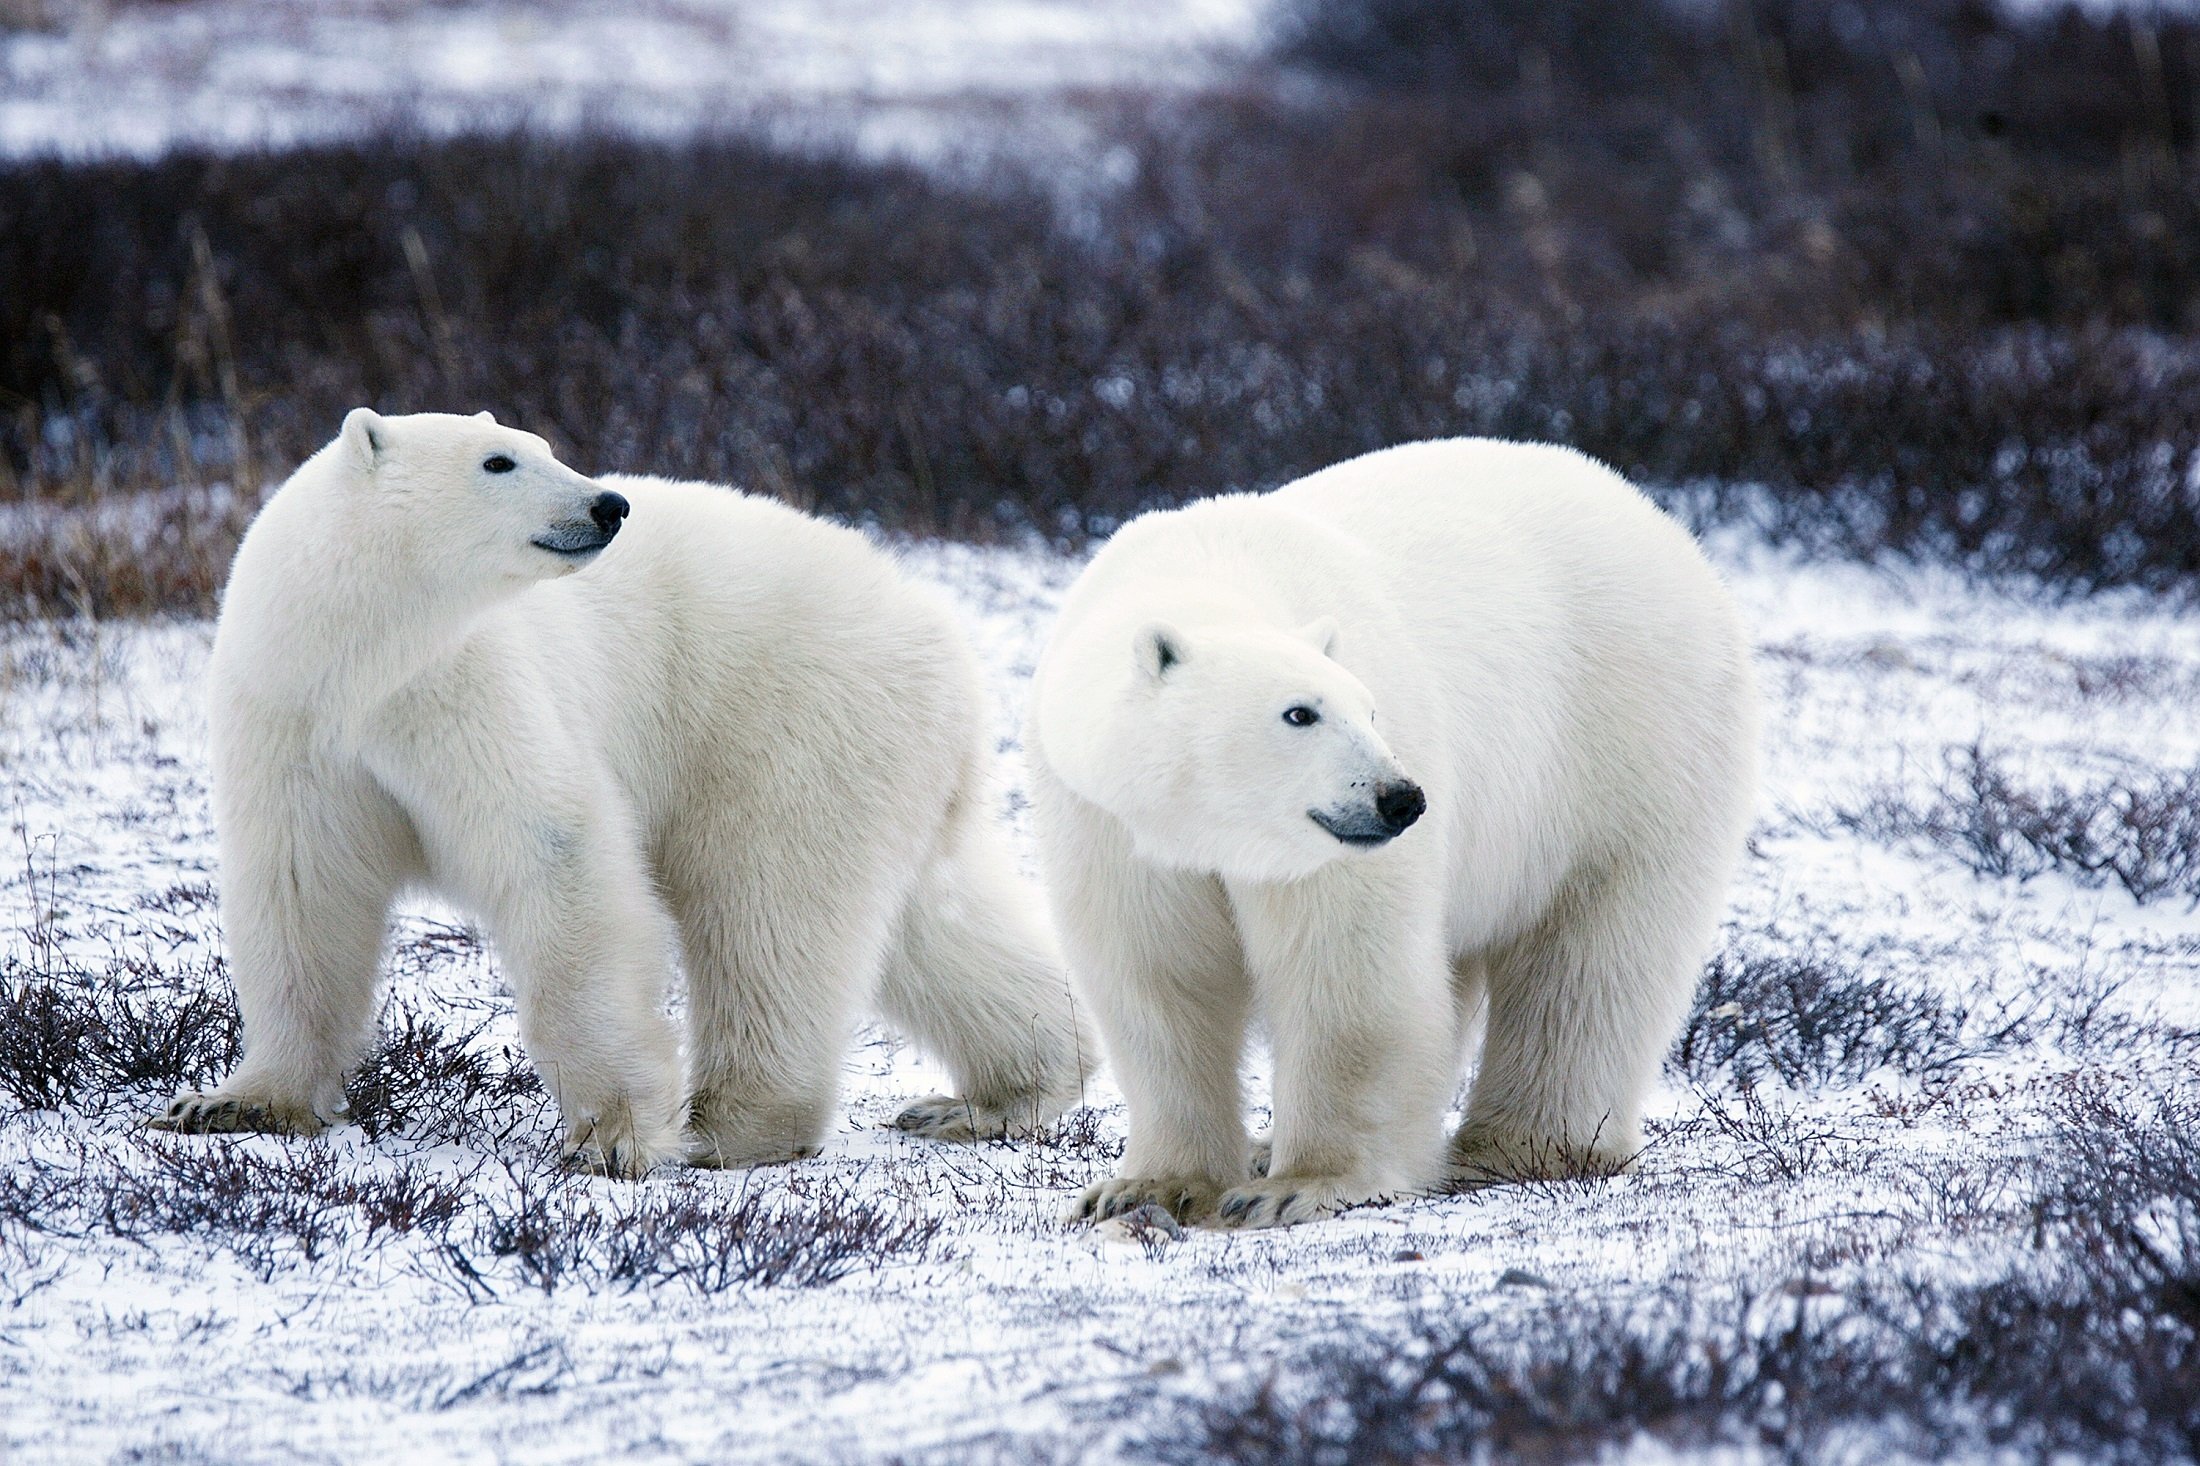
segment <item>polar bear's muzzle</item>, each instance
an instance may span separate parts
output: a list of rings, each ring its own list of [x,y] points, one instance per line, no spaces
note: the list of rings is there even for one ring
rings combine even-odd
[[[1386,844],[1417,821],[1426,809],[1426,796],[1419,786],[1409,780],[1377,785],[1371,803],[1332,811],[1308,810],[1309,817],[1339,841],[1349,846],[1372,848]]]
[[[568,521],[533,539],[534,546],[562,556],[577,558],[602,550],[615,537],[630,509],[629,501],[615,492],[603,491],[589,503],[589,521]]]

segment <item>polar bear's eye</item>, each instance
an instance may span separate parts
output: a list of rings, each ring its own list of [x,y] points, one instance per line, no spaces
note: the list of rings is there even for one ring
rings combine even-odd
[[[485,459],[482,466],[485,471],[499,474],[509,472],[516,468],[516,462],[509,456],[498,454]]]
[[[1283,712],[1283,720],[1288,724],[1295,727],[1308,727],[1320,721],[1320,714],[1311,707],[1304,705],[1294,705]]]

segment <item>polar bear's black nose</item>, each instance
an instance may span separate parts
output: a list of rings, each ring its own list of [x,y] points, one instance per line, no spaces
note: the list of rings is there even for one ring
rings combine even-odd
[[[1402,832],[1416,822],[1426,809],[1426,799],[1421,787],[1410,782],[1377,786],[1375,803],[1378,816],[1386,830],[1393,835]]]
[[[607,539],[615,533],[630,510],[629,501],[616,492],[606,491],[599,494],[591,503],[590,516],[597,528]]]

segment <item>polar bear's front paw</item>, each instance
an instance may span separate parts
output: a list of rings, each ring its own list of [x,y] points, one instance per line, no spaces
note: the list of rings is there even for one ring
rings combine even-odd
[[[1309,1177],[1262,1178],[1230,1189],[1219,1198],[1215,1218],[1219,1226],[1250,1229],[1288,1226],[1330,1215],[1363,1198],[1365,1194],[1338,1180]]]
[[[820,1146],[793,1142],[745,1140],[696,1136],[689,1140],[686,1156],[687,1163],[695,1168],[734,1170],[789,1163],[815,1157],[820,1153]]]
[[[682,1163],[688,1158],[685,1145],[646,1142],[632,1135],[616,1138],[605,1137],[598,1129],[591,1129],[585,1134],[568,1136],[563,1149],[565,1161],[576,1170],[589,1174],[627,1180],[640,1180],[659,1166]]]
[[[1520,1181],[1574,1179],[1604,1179],[1620,1175],[1631,1168],[1635,1152],[1606,1147],[1573,1145],[1547,1138],[1497,1135],[1463,1130],[1452,1143],[1445,1171],[1445,1190],[1469,1192]]]
[[[1161,1177],[1119,1177],[1088,1187],[1071,1214],[1071,1220],[1102,1221],[1134,1211],[1145,1205],[1157,1205],[1181,1222],[1190,1223],[1211,1216],[1222,1188],[1208,1177],[1181,1175]]]
[[[219,1091],[180,1093],[161,1114],[148,1119],[147,1128],[184,1134],[255,1133],[308,1137],[317,1135],[326,1127],[309,1103],[247,1096]]]
[[[687,1158],[687,1146],[676,1127],[668,1123],[650,1124],[639,1120],[628,1103],[618,1102],[603,1105],[598,1113],[574,1121],[568,1128],[562,1151],[569,1165],[588,1173],[624,1179],[639,1179],[659,1165],[680,1163]]]
[[[700,1093],[691,1100],[686,1146],[687,1164],[704,1169],[741,1169],[788,1163],[817,1156],[823,1125],[822,1114],[811,1105],[789,1101],[746,1101],[721,1093]]]

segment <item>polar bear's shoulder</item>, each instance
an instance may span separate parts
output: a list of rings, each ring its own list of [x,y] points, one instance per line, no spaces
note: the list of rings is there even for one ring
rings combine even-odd
[[[808,526],[831,530],[831,525],[809,518],[779,501],[724,484],[647,475],[613,473],[598,476],[598,483],[625,496],[637,511],[636,522],[628,528],[641,528],[650,520],[677,526],[706,526],[719,530],[736,527],[779,535],[800,535]]]
[[[896,570],[890,554],[860,531],[803,512],[773,498],[720,484],[643,475],[602,474],[597,481],[627,498],[632,508],[622,536],[661,555],[724,557],[730,549],[738,563],[750,567],[870,578]]]
[[[607,475],[597,481],[628,498],[631,508],[618,540],[589,574],[571,580],[572,594],[592,601],[644,595],[666,616],[678,617],[720,639],[799,634],[811,646],[834,645],[851,657],[866,649],[898,654],[929,678],[958,679],[970,675],[959,612],[945,591],[909,571],[893,548],[856,529],[804,513],[775,499],[716,484],[641,476]]]

